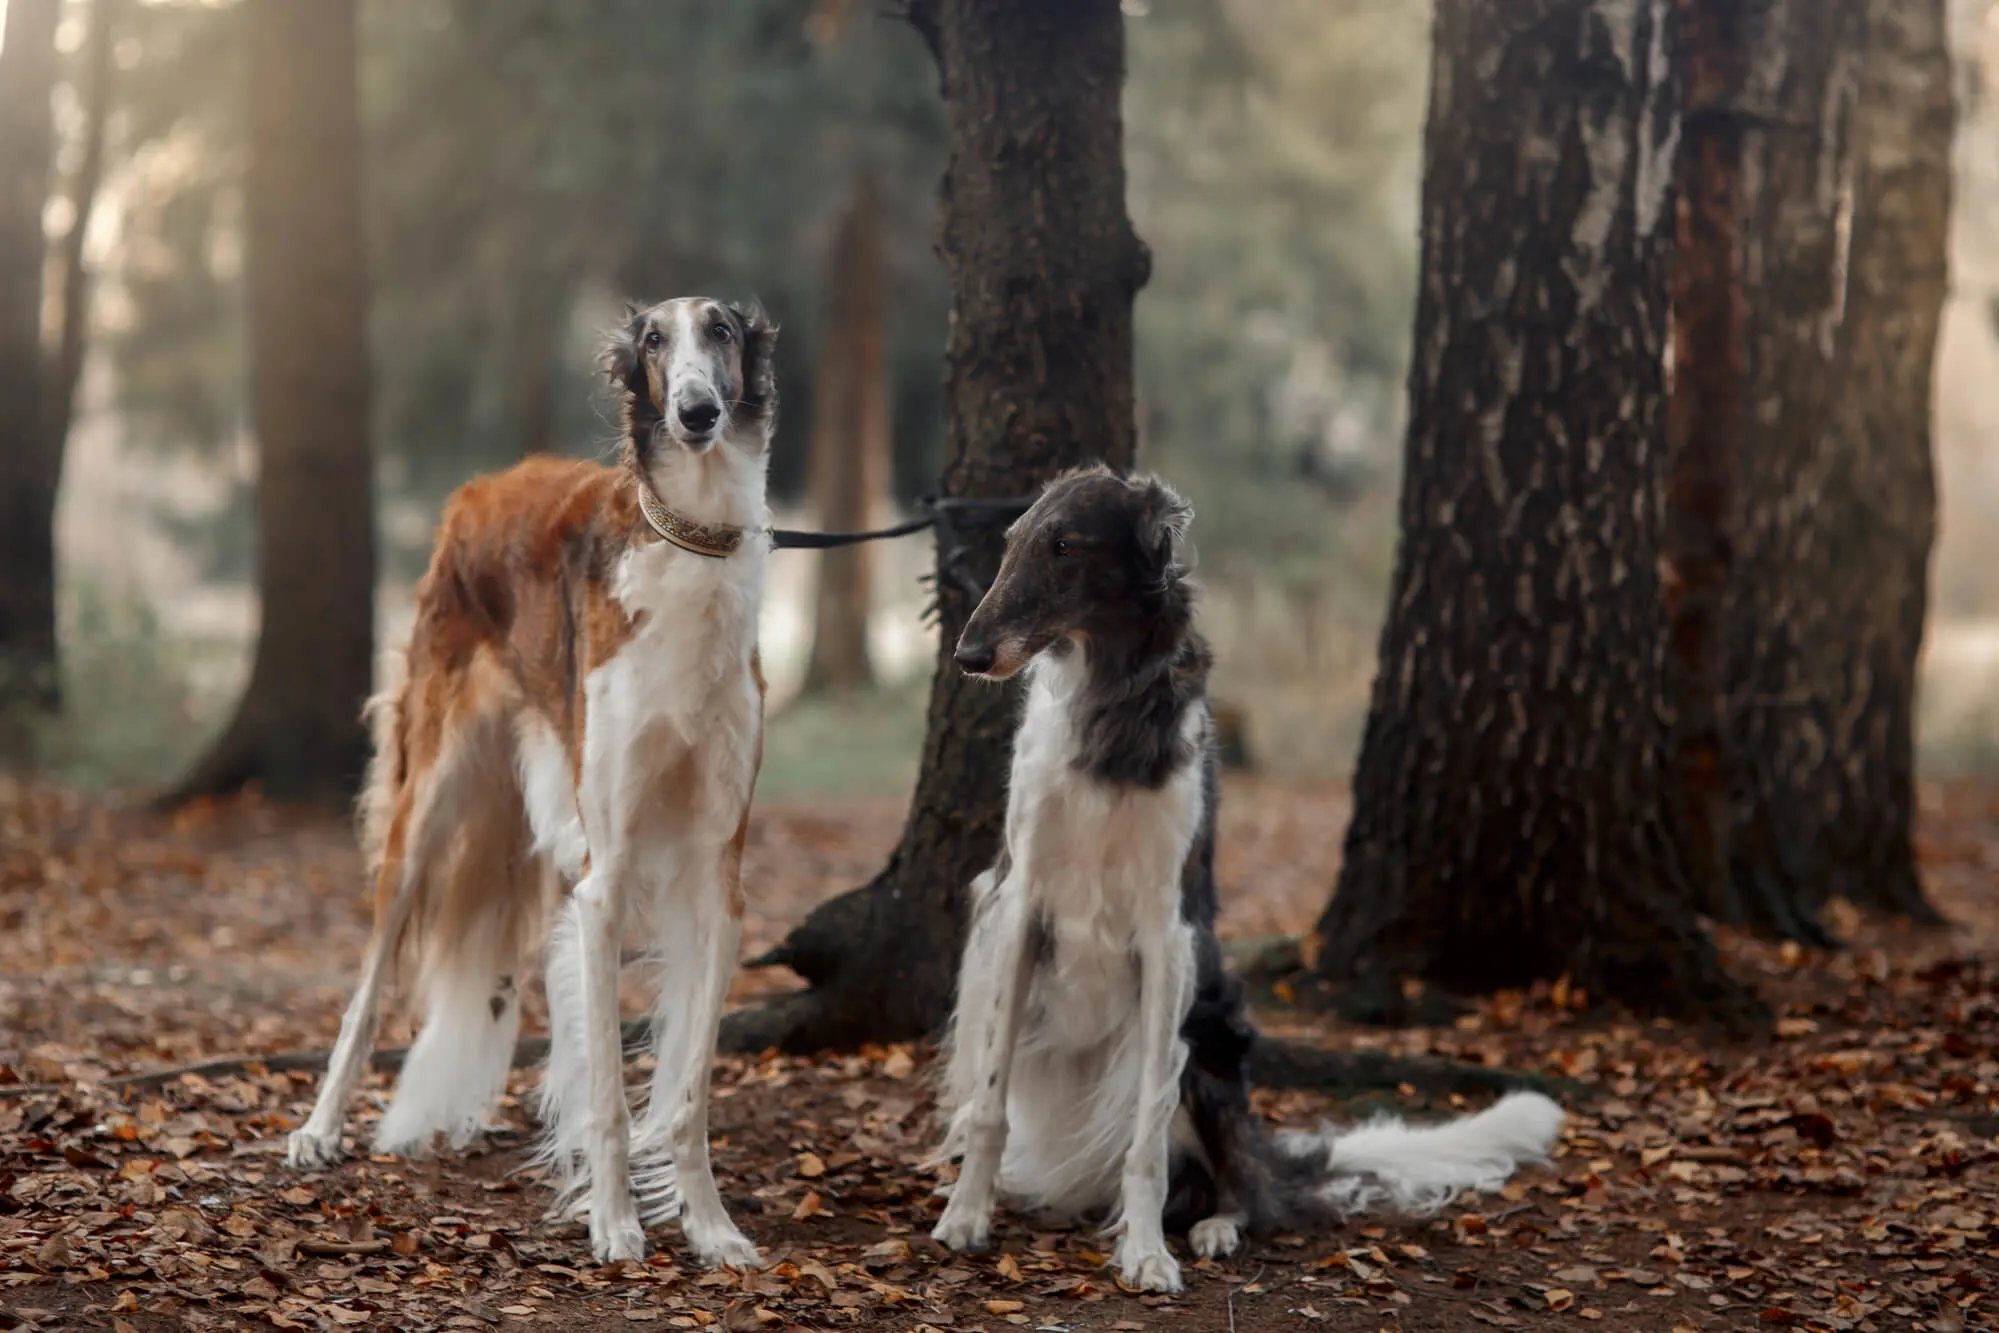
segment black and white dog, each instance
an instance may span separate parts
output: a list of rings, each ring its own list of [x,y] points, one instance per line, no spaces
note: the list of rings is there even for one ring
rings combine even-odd
[[[962,1159],[935,1237],[957,1250],[985,1245],[997,1196],[1049,1222],[1105,1219],[1118,1233],[1115,1260],[1124,1283],[1154,1291],[1178,1290],[1182,1279],[1165,1234],[1185,1230],[1200,1256],[1233,1253],[1242,1232],[1323,1223],[1381,1206],[1409,1214],[1437,1208],[1465,1189],[1496,1189],[1521,1162],[1544,1158],[1564,1119],[1559,1105],[1537,1094],[1513,1094],[1479,1115],[1420,1129],[1390,1118],[1356,1130],[1270,1134],[1250,1109],[1244,1060],[1255,1037],[1216,943],[1211,815],[1219,794],[1206,689],[1212,654],[1191,623],[1193,594],[1178,552],[1192,509],[1162,482],[1091,467],[1056,478],[1009,532],[1001,570],[964,630],[954,656],[967,673],[997,680],[1031,669],[1024,715],[1016,735],[1002,855],[972,886],[973,911],[941,1093],[950,1124],[939,1160]]]

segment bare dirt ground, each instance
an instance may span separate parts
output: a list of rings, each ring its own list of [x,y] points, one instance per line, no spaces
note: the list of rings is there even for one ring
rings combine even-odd
[[[329,1044],[368,928],[357,862],[343,827],[251,804],[197,810],[172,823],[49,790],[0,785],[0,1328],[577,1328],[636,1323],[667,1327],[1100,1330],[1471,1329],[1583,1324],[1610,1329],[1961,1329],[1999,1326],[1999,920],[1999,788],[1960,785],[1926,792],[1923,852],[1932,892],[1961,929],[1930,937],[1855,919],[1839,921],[1854,947],[1830,957],[1728,940],[1733,965],[1763,986],[1783,1015],[1771,1040],[1741,1047],[1591,1009],[1562,986],[1498,997],[1450,1028],[1358,1033],[1285,1011],[1259,1015],[1266,1028],[1334,1043],[1503,1064],[1572,1079],[1571,1120],[1552,1166],[1525,1172],[1502,1196],[1463,1200],[1434,1219],[1355,1224],[1334,1234],[1266,1237],[1230,1262],[1189,1264],[1187,1292],[1170,1300],[1120,1291],[1094,1234],[1043,1234],[1006,1218],[994,1255],[948,1257],[926,1240],[939,1206],[917,1164],[932,1141],[923,1050],[894,1048],[820,1060],[726,1060],[717,1068],[716,1162],[737,1217],[773,1262],[762,1275],[695,1270],[671,1227],[655,1233],[649,1262],[612,1271],[592,1265],[577,1228],[542,1223],[543,1187],[520,1172],[533,1072],[517,1075],[507,1131],[473,1153],[423,1162],[364,1158],[321,1173],[286,1169],[281,1144],[309,1107],[316,1077],[261,1066],[125,1089],[106,1080],[222,1055],[268,1056]],[[1346,809],[1339,790],[1240,782],[1230,786],[1222,845],[1229,931],[1253,936],[1308,927],[1332,881]],[[901,805],[891,802],[770,806],[753,828],[751,953],[824,896],[866,878],[896,838]],[[1302,1124],[1371,1110],[1292,1092],[1258,1097],[1271,1120]],[[387,1082],[374,1080],[356,1110],[362,1144]],[[796,982],[782,974],[739,980],[737,998]],[[382,1041],[400,1045],[408,1026],[391,1021]]]

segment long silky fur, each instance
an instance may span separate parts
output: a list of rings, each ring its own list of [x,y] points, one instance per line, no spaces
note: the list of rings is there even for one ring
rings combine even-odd
[[[1545,1159],[1563,1123],[1562,1108],[1540,1094],[1515,1093],[1482,1113],[1423,1127],[1387,1115],[1356,1128],[1272,1133],[1250,1107],[1247,1061],[1257,1036],[1247,1017],[1240,983],[1225,970],[1217,937],[1213,833],[1220,792],[1206,690],[1208,650],[1191,623],[1193,591],[1177,553],[1191,510],[1163,485],[1094,468],[1059,477],[1009,535],[1008,562],[967,628],[966,640],[1031,646],[1029,703],[1018,735],[1010,805],[1034,809],[1048,794],[1020,789],[1023,778],[1079,786],[1063,800],[1104,800],[1109,811],[1163,799],[1191,764],[1199,768],[1199,827],[1181,867],[1179,912],[1191,948],[1194,986],[1179,1014],[1180,1062],[1165,1221],[1168,1232],[1194,1231],[1214,1253],[1235,1247],[1237,1234],[1328,1225],[1362,1213],[1424,1214],[1471,1190],[1495,1190],[1521,1164]],[[962,1156],[979,1069],[959,1026],[993,1009],[1002,986],[990,946],[1024,911],[1074,916],[1030,922],[1034,973],[1012,1056],[999,1191],[1013,1206],[1045,1222],[1117,1221],[1121,1172],[1139,1115],[1137,977],[1073,977],[1068,969],[1120,957],[1115,940],[1091,938],[1105,927],[1102,893],[1086,886],[1036,898],[1004,893],[1014,825],[1010,807],[1008,845],[998,865],[976,878],[959,997],[946,1037],[939,1092],[947,1129],[934,1162]],[[1036,526],[1088,535],[1082,556],[1034,569]],[[1111,550],[1135,562],[1119,579],[1075,567]],[[1182,837],[1177,818],[1131,818],[1124,827],[1145,836]],[[1067,747],[1068,762],[1021,765],[1019,752],[1052,743]],[[1077,604],[1078,588],[1127,588],[1115,605]]]

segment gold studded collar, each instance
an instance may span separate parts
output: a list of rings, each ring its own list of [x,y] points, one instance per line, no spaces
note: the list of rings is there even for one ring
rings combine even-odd
[[[746,530],[740,527],[725,525],[705,525],[674,512],[641,480],[637,488],[639,507],[647,525],[657,537],[679,548],[704,557],[719,559],[732,555],[741,547]]]

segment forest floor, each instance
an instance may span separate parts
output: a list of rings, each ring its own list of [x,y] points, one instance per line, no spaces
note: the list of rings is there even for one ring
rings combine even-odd
[[[252,803],[198,808],[170,821],[56,791],[0,783],[0,1329],[672,1327],[1065,1330],[1478,1329],[1572,1325],[1624,1330],[1999,1328],[1999,791],[1968,783],[1925,789],[1922,852],[1932,893],[1960,927],[1942,936],[1841,919],[1853,947],[1833,957],[1725,940],[1732,966],[1761,985],[1782,1016],[1769,1041],[1720,1046],[1686,1030],[1580,1009],[1563,987],[1495,998],[1449,1028],[1361,1033],[1283,1011],[1259,1015],[1266,1029],[1329,1043],[1464,1059],[1562,1075],[1580,1086],[1557,1158],[1485,1200],[1464,1199],[1437,1217],[1256,1241],[1232,1261],[1189,1263],[1187,1292],[1169,1299],[1120,1291],[1093,1234],[1045,1234],[1003,1218],[993,1255],[949,1257],[926,1238],[939,1206],[918,1163],[931,1141],[925,1051],[898,1047],[832,1059],[725,1059],[716,1070],[715,1159],[735,1216],[772,1260],[763,1274],[697,1271],[668,1227],[645,1265],[595,1267],[575,1227],[542,1223],[543,1187],[519,1174],[533,1072],[516,1075],[506,1131],[471,1153],[420,1162],[363,1157],[326,1172],[293,1172],[283,1164],[284,1135],[308,1110],[316,1076],[256,1064],[126,1088],[112,1079],[215,1057],[323,1049],[333,1038],[369,924],[345,827]],[[1334,875],[1346,806],[1339,789],[1234,781],[1221,842],[1227,933],[1251,936],[1308,928]],[[752,827],[750,953],[823,897],[866,878],[898,836],[899,800],[767,804]],[[1357,1113],[1306,1093],[1258,1094],[1264,1115],[1293,1124]],[[364,1136],[387,1083],[374,1078],[356,1111]],[[744,976],[737,1000],[796,979]],[[382,1042],[401,1045],[408,1027],[391,1021]]]

